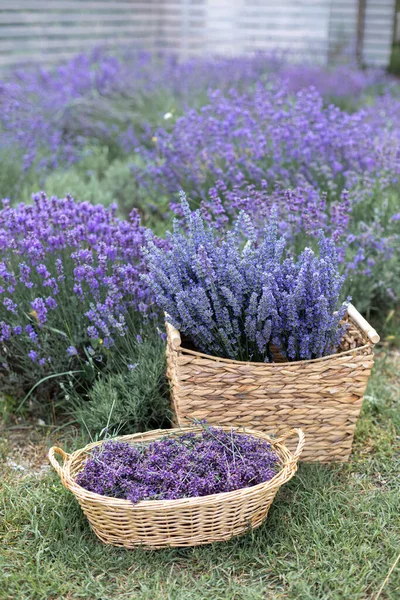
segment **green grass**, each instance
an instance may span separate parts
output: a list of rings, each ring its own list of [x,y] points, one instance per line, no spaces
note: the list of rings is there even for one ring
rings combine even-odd
[[[368,390],[357,432],[352,460],[344,465],[301,465],[297,476],[279,492],[266,522],[262,527],[230,542],[197,548],[154,551],[139,550],[130,551],[104,546],[92,533],[73,496],[63,488],[55,473],[51,472],[40,478],[33,476],[22,477],[4,465],[1,474],[2,545],[0,568],[0,600],[16,599],[161,600],[232,600],[285,599],[357,600],[374,599],[394,562],[400,546],[399,435],[399,394],[396,378],[400,356],[382,353],[379,357]],[[400,568],[396,567],[380,595],[380,600],[397,600],[400,587]],[[72,439],[66,443],[69,448],[82,444],[82,440]],[[2,443],[3,458],[7,452],[7,443]]]

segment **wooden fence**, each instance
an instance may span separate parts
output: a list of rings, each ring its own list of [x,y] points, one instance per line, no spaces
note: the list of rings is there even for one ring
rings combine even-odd
[[[149,50],[172,50],[183,58],[201,54],[230,54],[249,53],[259,50],[290,50],[293,57],[311,56],[315,60],[325,63],[332,59],[347,45],[358,46],[361,60],[367,64],[386,65],[389,60],[394,24],[395,0],[144,0],[16,0],[12,1],[0,0],[0,68],[8,68],[20,64],[49,64],[67,59],[79,52],[89,50],[99,45],[114,47],[126,46]]]

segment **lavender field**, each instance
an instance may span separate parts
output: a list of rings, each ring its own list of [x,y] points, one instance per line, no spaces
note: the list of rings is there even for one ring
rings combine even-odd
[[[174,57],[132,52],[113,54],[96,50],[52,69],[17,70],[0,81],[0,354],[1,415],[8,428],[34,423],[47,428],[44,445],[59,435],[73,449],[86,439],[170,426],[169,390],[165,375],[165,333],[163,311],[169,312],[177,325],[188,330],[202,351],[241,360],[274,361],[270,343],[280,345],[289,361],[327,356],[345,334],[340,325],[350,300],[381,335],[382,346],[357,431],[354,462],[339,468],[304,467],[290,489],[315,517],[313,529],[302,521],[300,512],[283,501],[271,514],[281,538],[277,548],[269,528],[224,546],[221,560],[216,549],[163,554],[159,564],[138,553],[138,584],[123,555],[97,548],[68,495],[46,474],[46,496],[37,481],[16,483],[8,469],[4,477],[9,544],[30,544],[32,555],[38,553],[37,574],[26,576],[37,591],[31,594],[12,565],[18,552],[5,558],[12,598],[124,598],[123,581],[141,598],[369,598],[391,565],[398,533],[391,520],[399,504],[394,482],[398,419],[396,382],[400,316],[400,82],[377,68],[361,70],[350,62],[329,68],[308,64],[290,64],[276,54],[237,58],[199,58],[179,63]],[[76,537],[80,555],[90,557],[91,574],[80,573],[61,529]],[[42,536],[28,518],[35,505],[55,513],[50,524],[41,512],[37,520],[53,541],[44,548]],[[52,561],[71,572],[69,582],[58,588]],[[212,319],[217,300],[227,305],[220,311],[217,335]],[[248,300],[245,288],[251,275],[258,298]],[[174,595],[169,596],[162,578],[170,571]],[[257,279],[261,264],[278,275]],[[113,574],[108,585],[103,570],[105,554]],[[285,518],[291,522],[296,539],[286,535]],[[381,598],[396,598],[395,582]],[[306,302],[319,307],[312,315],[302,308]],[[263,539],[273,568],[265,567]],[[25,495],[23,519],[15,507]],[[249,316],[244,326],[240,321],[245,302]],[[59,493],[66,517],[57,512]],[[387,492],[379,506],[378,487]],[[203,290],[216,299],[212,308]],[[295,322],[296,335],[285,335]],[[204,575],[211,566],[218,577]],[[271,596],[263,596],[265,580]],[[343,559],[352,567],[344,574]],[[245,338],[245,351],[236,345]],[[315,554],[306,556],[314,542]],[[120,580],[120,562],[126,575]],[[216,278],[221,284],[214,297]]]

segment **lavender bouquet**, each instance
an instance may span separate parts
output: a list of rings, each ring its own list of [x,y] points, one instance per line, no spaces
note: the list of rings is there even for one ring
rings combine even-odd
[[[183,498],[204,496],[253,486],[272,479],[278,470],[278,455],[266,441],[247,435],[212,427],[205,427],[200,435],[186,433],[175,437],[169,436],[148,444],[131,445],[125,442],[109,441],[94,450],[76,479],[77,483],[88,490],[102,495],[131,500],[134,504],[142,500],[169,500]]]
[[[319,257],[309,248],[305,249],[296,260],[285,251],[285,239],[278,236],[277,224],[273,214],[266,226],[261,241],[257,236],[250,219],[246,213],[241,212],[232,229],[222,236],[213,225],[205,222],[200,211],[192,212],[186,199],[182,193],[181,208],[185,225],[184,231],[175,220],[173,232],[168,235],[168,248],[159,249],[149,232],[145,254],[149,273],[141,276],[153,291],[158,303],[168,315],[168,320],[202,352],[231,359],[261,362],[274,361],[274,347],[289,360],[313,359],[335,352],[343,336],[346,326],[342,323],[349,301],[340,303],[340,294],[344,279],[339,272],[334,243],[319,232]]]

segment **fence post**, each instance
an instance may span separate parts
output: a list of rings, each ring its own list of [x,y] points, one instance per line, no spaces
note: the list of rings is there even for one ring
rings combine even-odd
[[[365,32],[365,22],[366,8],[367,0],[358,0],[357,28],[356,49],[356,56],[359,66],[362,66],[363,60],[364,32]]]

